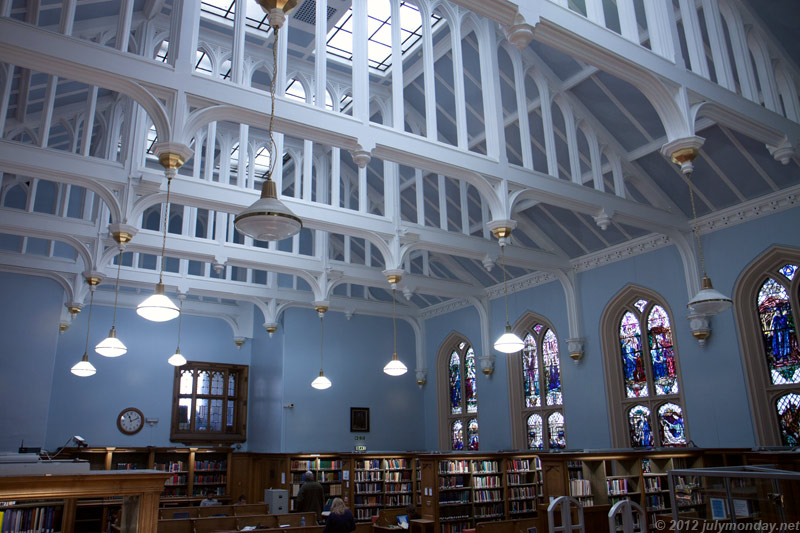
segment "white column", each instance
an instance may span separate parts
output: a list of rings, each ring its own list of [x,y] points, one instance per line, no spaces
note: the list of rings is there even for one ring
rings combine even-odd
[[[220,184],[230,184],[230,159],[229,155],[232,148],[232,141],[229,135],[227,134],[223,136],[220,142],[220,164],[218,180]]]
[[[0,0],[0,17],[9,17],[12,5],[12,0]]]
[[[207,129],[207,134],[206,145],[204,153],[204,174],[203,179],[210,182],[213,181],[213,173],[215,165],[216,131],[216,122],[209,122]]]
[[[96,112],[96,108],[98,92],[98,88],[95,86],[91,86],[87,98],[87,108],[86,117],[84,125],[82,143],[80,151],[81,155],[85,157],[90,155],[91,143],[93,134],[94,118]]]
[[[303,188],[302,183],[303,177],[302,173],[304,165],[303,160],[299,160],[299,158],[295,157],[294,174],[294,198],[301,199],[302,197]]]
[[[533,170],[533,153],[530,140],[531,138],[527,105],[527,97],[525,87],[525,74],[523,68],[521,55],[518,49],[515,47],[511,49],[510,56],[514,71],[514,78],[516,94],[516,103],[521,143],[523,167],[527,169]]]
[[[591,167],[594,187],[597,191],[605,192],[605,185],[603,181],[602,164],[601,152],[598,140],[595,132],[588,128],[584,128],[583,130],[589,146]]]
[[[462,233],[469,235],[470,231],[469,222],[468,209],[469,207],[467,193],[467,184],[464,180],[459,180],[459,194],[461,218]]]
[[[580,161],[580,157],[577,138],[577,131],[574,114],[571,106],[564,98],[558,97],[557,101],[563,117],[565,125],[565,131],[569,157],[571,178],[573,183],[582,184]]]
[[[620,157],[616,153],[607,153],[607,157],[611,166],[615,190],[615,193],[618,197],[625,198],[626,196],[624,181],[624,176]]]
[[[545,79],[537,84],[539,91],[543,125],[543,129],[548,172],[553,177],[559,177],[554,131],[552,111],[552,104],[549,87]]]
[[[40,146],[46,148],[48,145],[53,113],[55,96],[57,90],[58,80],[58,76],[53,76],[49,77],[45,96],[43,104],[41,129],[40,134]],[[1,120],[5,120],[4,116]]]
[[[707,79],[711,79],[705,52],[705,44],[703,40],[698,16],[696,4],[694,0],[679,0],[679,4],[690,63],[691,70],[695,73]]]
[[[649,0],[643,3],[649,32],[652,51],[679,66],[684,66],[680,48],[680,44],[677,31],[677,27],[672,4],[672,0]]]
[[[457,17],[453,22],[451,29],[451,43],[452,51],[455,107],[457,136],[457,145],[460,149],[467,150],[468,148],[466,116],[466,106],[464,80],[463,62],[461,42],[461,26],[460,21]]]
[[[232,78],[233,83],[241,86],[244,82],[244,59],[246,26],[246,0],[235,0],[235,8],[233,26],[234,35],[233,46],[233,51],[231,60]]]
[[[423,68],[426,126],[426,137],[430,140],[437,142],[438,138],[436,112],[435,85],[432,29],[430,14],[426,3],[420,6],[420,12],[422,19],[422,37],[423,59]]]
[[[359,212],[368,212],[367,175],[367,167],[358,167],[358,208]]]
[[[750,28],[748,38],[749,46],[754,62],[761,89],[761,93],[765,107],[770,110],[783,115],[776,87],[772,60],[765,42],[754,28]]]
[[[195,0],[180,0],[173,3],[173,12],[171,18],[171,25],[169,43],[169,52],[167,60],[178,72],[189,73],[193,72],[195,63],[199,29],[200,9],[200,3]]]
[[[447,218],[447,208],[446,185],[446,180],[444,175],[438,174],[438,196],[439,210],[440,228],[447,231],[448,227]]]
[[[507,162],[507,157],[502,102],[500,94],[500,77],[497,53],[498,46],[495,29],[495,23],[487,19],[483,19],[481,27],[477,28],[478,49],[481,78],[481,89],[483,100],[485,134],[487,155],[491,158],[496,158],[503,162]]]
[[[116,49],[124,52],[128,52],[128,43],[130,39],[131,27],[131,23],[133,14],[134,2],[133,0],[121,0],[120,10],[117,28]]]
[[[606,27],[606,24],[602,0],[586,0],[585,3],[588,19],[602,27]]]
[[[621,33],[623,37],[637,44],[640,44],[639,30],[633,0],[617,0],[617,7],[620,23]]]
[[[237,186],[240,188],[253,188],[254,184],[248,178],[251,173],[254,175],[254,168],[248,168],[249,136],[249,126],[246,124],[241,124],[239,130],[239,144],[238,159],[237,182]]]
[[[387,218],[394,221],[398,226],[401,218],[399,208],[399,204],[397,200],[399,188],[399,166],[396,162],[384,161],[384,213]]]
[[[5,118],[8,113],[8,108],[15,68],[14,64],[8,63],[7,64],[6,74],[0,95],[0,139],[4,138],[6,121]]]
[[[324,109],[325,105],[327,74],[327,14],[328,0],[316,0],[316,23],[315,28],[316,32],[315,39],[315,84],[316,106],[320,108]]]
[[[415,169],[415,192],[416,198],[417,220],[417,224],[424,226],[425,224],[425,212],[424,189],[423,173],[421,169]]]
[[[353,0],[352,5],[353,37],[352,83],[353,89],[353,117],[365,123],[369,121],[369,88],[367,43],[368,39],[367,30],[367,0]]]
[[[392,124],[393,128],[399,131],[404,131],[404,97],[403,62],[401,46],[401,28],[399,6],[399,0],[390,0],[391,6],[391,45],[392,55],[391,62],[392,92]]]
[[[71,36],[73,30],[76,5],[77,0],[63,0],[61,9],[60,32],[65,35]]]
[[[302,195],[302,199],[308,201],[312,201],[312,194],[313,154],[314,146],[313,141],[308,140],[304,140],[303,155],[303,169],[302,173],[303,177]]]
[[[341,207],[340,199],[341,193],[341,152],[339,147],[332,147],[331,152],[331,205],[336,208]]]
[[[481,216],[483,236],[484,238],[489,239],[490,237],[490,231],[487,225],[490,220],[490,216],[488,204],[485,199],[481,196]]]
[[[703,12],[717,80],[718,84],[726,88],[735,92],[735,85],[728,48],[726,43],[719,8],[718,0],[702,0]]]

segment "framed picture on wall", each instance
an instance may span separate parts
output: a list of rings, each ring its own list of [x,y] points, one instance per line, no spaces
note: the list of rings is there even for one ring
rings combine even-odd
[[[369,408],[361,407],[351,407],[350,412],[350,432],[369,432],[370,428],[369,415]]]

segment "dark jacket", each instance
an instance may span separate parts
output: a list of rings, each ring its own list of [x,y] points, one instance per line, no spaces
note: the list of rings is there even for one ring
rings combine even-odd
[[[323,533],[347,533],[355,530],[356,524],[353,516],[350,510],[346,509],[343,514],[336,514],[332,513],[328,515],[325,527]]]
[[[324,493],[322,485],[316,481],[306,481],[301,486],[295,501],[296,505],[296,510],[302,512],[316,512],[317,521],[320,521],[323,505]]]

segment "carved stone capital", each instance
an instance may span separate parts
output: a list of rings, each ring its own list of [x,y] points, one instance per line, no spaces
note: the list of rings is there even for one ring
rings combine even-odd
[[[690,174],[693,170],[693,162],[699,153],[700,148],[703,146],[705,139],[698,136],[691,136],[674,140],[663,145],[661,149],[662,154],[669,158],[672,162],[680,166],[682,174]]]
[[[416,380],[419,387],[421,388],[426,384],[427,378],[427,370],[416,370]]]
[[[585,338],[573,338],[571,339],[566,339],[567,345],[570,356],[577,365],[584,355]]]
[[[698,313],[691,313],[687,315],[688,323],[693,336],[698,342],[700,346],[704,346],[711,333],[711,319],[710,315]]]
[[[482,373],[488,377],[492,375],[494,371],[495,365],[495,356],[491,353],[487,355],[483,355],[478,357],[479,363]]]

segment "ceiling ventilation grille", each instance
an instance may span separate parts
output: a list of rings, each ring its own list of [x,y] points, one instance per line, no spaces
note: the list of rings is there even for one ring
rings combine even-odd
[[[316,25],[316,0],[305,0],[297,10],[293,16],[294,19],[312,25]],[[336,12],[336,9],[327,6],[327,17],[328,21]]]

